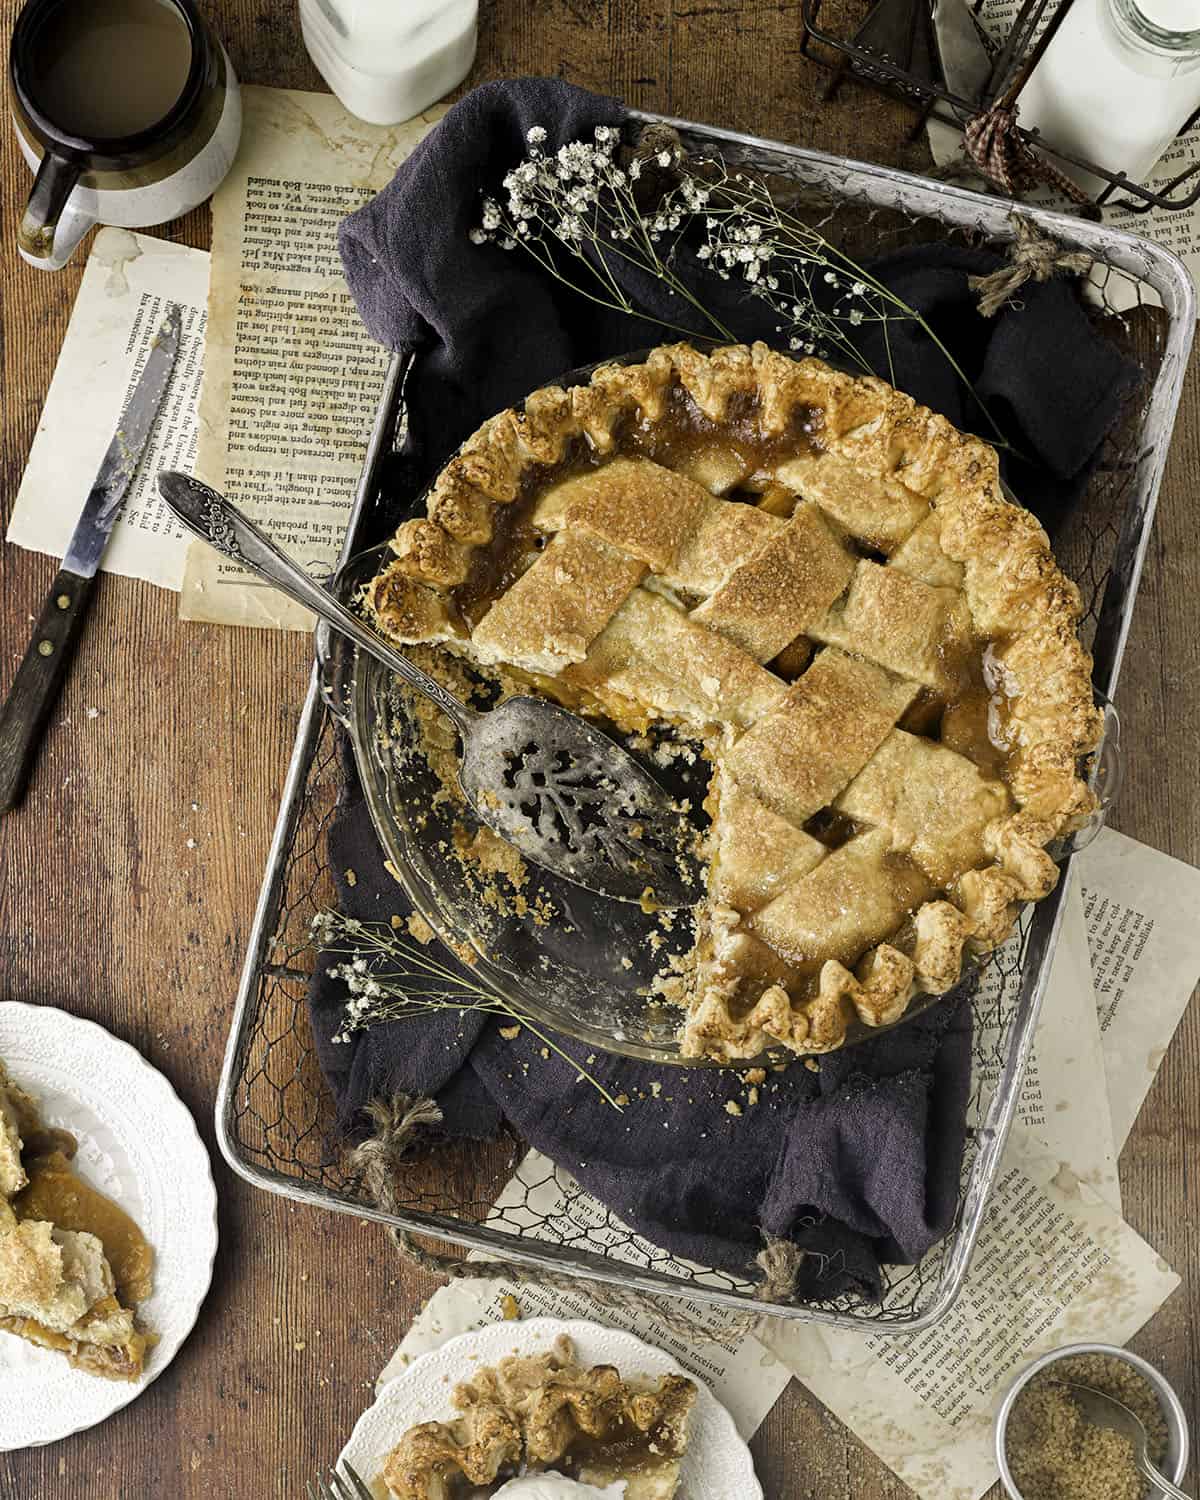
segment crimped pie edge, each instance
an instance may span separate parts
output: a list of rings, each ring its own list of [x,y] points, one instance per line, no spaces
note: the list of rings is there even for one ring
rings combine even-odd
[[[758,343],[723,347],[706,355],[685,344],[659,347],[637,364],[602,364],[584,386],[543,388],[483,424],[439,474],[427,496],[427,516],[403,522],[391,543],[397,559],[368,586],[365,601],[385,633],[400,641],[462,641],[466,636],[449,594],[468,574],[473,553],[492,539],[491,513],[518,497],[527,471],[562,461],[570,441],[581,436],[600,454],[612,453],[620,420],[636,410],[647,423],[663,419],[672,386],[681,385],[704,415],[719,424],[735,394],[755,399],[764,437],[784,432],[797,406],[821,408],[823,419],[816,442],[878,478],[894,480],[927,500],[940,518],[941,550],[964,566],[962,590],[979,636],[1003,644],[1009,730],[1016,744],[1005,769],[1017,810],[989,824],[983,839],[992,864],[962,874],[947,895],[923,903],[914,914],[916,944],[911,958],[885,942],[865,952],[852,971],[831,958],[821,968],[818,994],[801,1008],[778,986],[771,986],[744,1016],[733,1019],[719,994],[704,997],[689,1018],[683,1041],[684,1055],[750,1058],[779,1043],[803,1054],[831,1050],[845,1040],[847,1004],[869,1026],[895,1021],[916,992],[943,993],[961,977],[964,952],[988,952],[1008,937],[1023,902],[1041,899],[1055,886],[1058,872],[1046,846],[1086,822],[1096,800],[1079,773],[1079,761],[1099,744],[1103,720],[1093,701],[1090,658],[1079,639],[1080,591],[1059,569],[1044,530],[1031,513],[1003,497],[996,450],[873,376],[848,376],[811,357],[797,361]]]

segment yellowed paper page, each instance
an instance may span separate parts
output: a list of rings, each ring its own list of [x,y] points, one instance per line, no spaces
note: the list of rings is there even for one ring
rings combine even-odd
[[[389,356],[365,332],[345,283],[335,241],[339,222],[380,190],[444,111],[439,107],[395,128],[372,127],[355,119],[330,95],[249,86],[243,91],[244,131],[235,165],[213,199],[213,240],[208,339],[200,411],[197,475],[223,492],[317,577],[329,575],[338,555]],[[280,628],[311,629],[311,615],[197,541],[188,553],[180,612],[183,619]]]
[[[1114,830],[1105,829],[1078,860],[1114,1133],[1118,1152],[1125,1143],[1200,976],[1200,870],[1144,845]]]
[[[760,1340],[923,1500],[978,1500],[996,1481],[991,1422],[1008,1381],[1030,1358],[1065,1343],[1091,1339],[1123,1344],[1153,1315],[1180,1282],[1166,1264],[1093,1190],[1024,1131],[1017,1131],[1006,1155],[964,1292],[957,1306],[927,1332],[902,1338],[772,1323],[764,1325]]]
[[[1073,869],[1065,896],[1063,923],[1016,1117],[1023,1127],[1115,1209],[1121,1211],[1116,1144],[1105,1084],[1105,1069],[1079,877]]]
[[[192,469],[196,454],[196,416],[204,345],[209,258],[208,253],[110,226],[99,231],[88,260],[8,527],[7,540],[20,546],[62,557],[169,301],[180,304],[183,315],[180,348],[161,409],[102,560],[103,571],[146,580],[163,587],[180,589],[188,539],[159,500],[155,478],[160,468]]]

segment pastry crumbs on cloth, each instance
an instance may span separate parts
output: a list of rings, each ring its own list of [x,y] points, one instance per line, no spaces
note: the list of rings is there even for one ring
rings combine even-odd
[[[499,1034],[501,1038],[510,1041],[515,1040],[519,1035],[522,1028],[518,1025],[514,1025],[499,1028]]]
[[[1069,1382],[1088,1385],[1122,1402],[1141,1420],[1147,1431],[1148,1455],[1155,1464],[1160,1463],[1167,1449],[1167,1428],[1161,1407],[1149,1382],[1124,1360],[1104,1354],[1087,1354],[1061,1359],[1032,1378],[1016,1397],[1009,1418],[1006,1436],[1006,1455],[1013,1477],[1025,1500],[1144,1500],[1149,1488],[1136,1466],[1132,1442],[1119,1434],[1088,1422],[1072,1395]]]
[[[726,1102],[724,1107],[727,1114],[734,1116],[741,1116],[743,1112],[741,1105],[736,1101],[731,1099]]]

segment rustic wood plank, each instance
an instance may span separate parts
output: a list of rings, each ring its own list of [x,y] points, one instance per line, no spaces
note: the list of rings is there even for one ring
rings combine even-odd
[[[42,1450],[0,1456],[0,1494],[96,1497],[288,1495],[336,1453],[371,1392],[371,1383],[434,1282],[399,1265],[378,1228],[264,1197],[235,1178],[217,1157],[210,1117],[230,1009],[307,671],[309,643],[295,637],[179,624],[173,595],[107,575],[26,808],[0,826],[0,996],[62,1004],[126,1037],[170,1077],[200,1122],[220,1186],[222,1243],[213,1290],[195,1334],[162,1379],[103,1427]],[[799,0],[493,0],[482,8],[479,57],[471,81],[534,72],[563,76],[652,108],[900,165],[920,164],[924,147],[903,140],[907,117],[900,108],[848,85],[832,105],[819,102],[825,78],[799,56]],[[1129,769],[1118,822],[1126,831],[1192,862],[1200,859],[1200,808],[1194,771],[1200,731],[1200,549],[1191,501],[1200,475],[1200,375],[1190,374],[1120,694]],[[11,231],[28,181],[10,132],[0,147],[6,243],[0,263],[0,470],[7,518],[78,283],[84,255],[57,276],[32,271],[16,258]],[[1200,1135],[1200,1018],[1192,1007],[1121,1162],[1128,1218],[1189,1279],[1200,1269],[1200,1229],[1183,1205]],[[897,1500],[908,1492],[833,1419],[793,1385],[754,1440],[755,1455],[769,1500]],[[244,81],[322,87],[302,45],[294,8],[265,0],[211,0],[207,7]],[[7,685],[53,565],[48,558],[0,547],[0,689]],[[1187,1294],[1178,1294],[1135,1344],[1165,1367],[1192,1409],[1198,1389],[1195,1325]],[[159,232],[205,246],[210,221],[204,208]],[[10,30],[18,0],[0,0],[0,17]],[[862,15],[860,0],[840,0],[842,14]]]

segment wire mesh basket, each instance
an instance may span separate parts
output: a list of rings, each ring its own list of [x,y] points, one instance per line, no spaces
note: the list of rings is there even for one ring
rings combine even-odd
[[[973,1000],[975,1023],[972,1100],[958,1212],[952,1232],[915,1266],[885,1268],[881,1300],[853,1297],[795,1306],[754,1301],[756,1288],[729,1275],[681,1263],[584,1198],[571,1178],[508,1134],[491,1143],[443,1143],[408,1161],[394,1187],[397,1209],[385,1214],[344,1173],[329,1142],[334,1108],[319,1072],[306,1009],[306,986],[315,960],[308,927],[314,913],[334,900],[324,841],[347,782],[315,668],[300,722],[238,994],[217,1105],[217,1133],[227,1161],[247,1180],[269,1191],[538,1268],[706,1306],[734,1308],[880,1332],[917,1332],[946,1314],[960,1291],[1017,1105],[1059,926],[1065,873],[1055,893],[1026,914],[1014,936],[994,957]],[[1096,692],[1109,701],[1114,694],[1195,319],[1193,285],[1171,252],[1128,235],[1070,217],[1028,210],[1041,230],[1094,258],[1089,290],[1098,326],[1137,360],[1145,376],[1111,432],[1089,489],[1054,542],[1061,566],[1079,583],[1088,609],[1084,631],[1094,656]],[[1003,249],[1014,237],[1009,205],[899,172],[671,119],[686,146],[768,174],[830,240],[852,254],[936,240]],[[379,518],[394,526],[415,497],[391,490],[388,459],[403,432],[407,360],[398,356],[389,368],[343,553],[359,549]],[[663,119],[636,113],[634,123]]]

